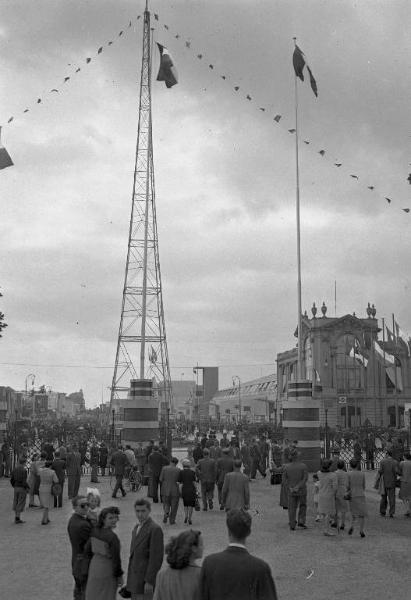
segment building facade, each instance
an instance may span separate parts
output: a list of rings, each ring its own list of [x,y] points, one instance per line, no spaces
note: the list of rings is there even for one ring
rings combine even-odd
[[[263,422],[267,422],[278,423],[280,415],[279,411],[277,393],[277,378],[276,374],[272,374],[242,383],[237,380],[237,385],[216,392],[211,401],[212,416],[221,422],[231,423],[246,422],[250,423]]]
[[[321,309],[321,316],[317,316],[317,308],[313,305],[311,319],[305,312],[302,321],[303,357],[304,377],[312,382],[313,398],[320,400],[320,423],[332,427],[353,428],[365,425],[404,427],[404,404],[411,401],[411,355],[409,342],[392,333],[384,324],[384,331],[377,318],[375,308],[368,306],[365,318],[358,318],[355,314],[332,318],[326,316],[327,308],[324,303]],[[287,397],[288,382],[296,380],[297,370],[297,347],[277,355],[278,400],[279,406]]]

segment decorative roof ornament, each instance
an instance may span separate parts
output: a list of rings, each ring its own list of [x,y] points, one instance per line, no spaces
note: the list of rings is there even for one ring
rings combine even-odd
[[[372,311],[369,301],[368,304],[366,311],[368,318],[370,318],[372,313]]]
[[[376,309],[373,303],[372,305],[371,312],[372,318],[375,318],[376,314]]]
[[[317,313],[317,308],[315,304],[315,302],[313,302],[313,307],[312,305],[311,312],[312,312],[314,319]]]
[[[324,318],[325,317],[327,312],[327,305],[326,307],[324,300],[323,303],[321,307],[321,311]]]

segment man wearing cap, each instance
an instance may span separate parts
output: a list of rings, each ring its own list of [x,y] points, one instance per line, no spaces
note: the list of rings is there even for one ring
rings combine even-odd
[[[203,510],[205,511],[213,509],[213,504],[216,475],[216,464],[214,460],[210,458],[210,453],[208,448],[203,448],[203,458],[198,461],[196,468],[196,474],[200,482],[203,506]]]
[[[247,511],[240,509],[233,509],[227,512],[226,524],[228,529],[229,545],[224,551],[207,556],[203,562],[200,574],[200,600],[265,600],[277,600],[276,589],[269,565],[264,561],[251,555],[246,548],[246,539],[250,535],[252,519]]]
[[[283,478],[283,483],[286,489],[288,488],[288,506],[289,524],[290,530],[295,530],[296,525],[303,529],[307,528],[305,524],[306,519],[307,499],[307,487],[308,471],[306,465],[298,460],[298,451],[295,449],[291,449],[289,454],[290,462],[284,465]],[[297,513],[298,509],[298,519],[296,519]]]
[[[222,457],[217,460],[216,465],[216,480],[218,492],[218,501],[220,506],[220,510],[224,510],[224,504],[222,498],[222,491],[225,478],[226,474],[233,471],[234,460],[229,456],[229,448],[225,446],[222,450]]]

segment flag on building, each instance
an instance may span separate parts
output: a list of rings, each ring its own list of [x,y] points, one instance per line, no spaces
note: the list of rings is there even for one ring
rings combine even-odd
[[[396,337],[397,341],[401,342],[407,347],[407,351],[409,357],[410,355],[410,351],[409,344],[410,336],[403,331],[400,327],[396,320],[394,318],[394,324]]]
[[[385,351],[385,353],[379,344],[378,341],[374,340],[374,348],[378,356],[385,360],[385,366],[390,365],[394,365],[395,361],[394,356],[393,356]]]
[[[307,62],[304,54],[296,44],[293,55],[293,63],[295,75],[303,81],[304,81],[304,67],[306,67],[309,74],[311,88],[316,97],[318,97],[318,90],[316,81],[313,75],[312,71]]]
[[[1,139],[0,142],[0,169],[3,169],[13,165],[14,164],[10,156],[5,147],[1,144]],[[1,126],[0,128],[0,137],[1,135]]]
[[[154,364],[155,363],[157,362],[157,354],[155,350],[151,344],[151,350],[149,353],[149,361]]]
[[[157,81],[164,81],[167,88],[171,88],[173,86],[178,83],[178,77],[177,72],[175,68],[173,60],[169,52],[165,47],[158,43],[157,44],[160,54],[160,65],[157,77]]]

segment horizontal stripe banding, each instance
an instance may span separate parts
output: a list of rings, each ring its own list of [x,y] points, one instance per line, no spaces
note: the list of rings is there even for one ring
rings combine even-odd
[[[152,439],[157,442],[159,438],[159,429],[141,429],[123,429],[121,433],[121,440],[124,442],[147,442]]]
[[[312,382],[308,380],[304,380],[302,381],[293,381],[288,383],[289,388],[299,389],[302,388],[307,388],[311,389],[312,385]]]
[[[152,394],[152,389],[145,389],[139,388],[141,389],[130,389],[128,395],[128,397],[134,398],[137,397],[150,397],[154,394]]]
[[[154,409],[154,408],[158,409],[158,403],[157,399],[153,398],[144,398],[138,397],[140,398],[131,398],[123,399],[121,404],[121,408],[147,408]]]
[[[131,389],[144,387],[142,388],[152,388],[153,383],[151,379],[137,379],[135,380],[130,380],[130,387]]]
[[[288,389],[287,393],[287,397],[290,398],[299,398],[303,397],[310,398],[312,397],[311,389],[309,392],[306,390],[290,390]]]
[[[320,409],[320,401],[310,398],[306,400],[299,399],[293,400],[286,399],[282,401],[282,409],[290,408],[294,409],[299,408],[308,408],[315,409],[313,408]]]
[[[290,420],[283,418],[282,424],[284,428],[293,428],[297,429],[304,428],[312,428],[319,427],[320,423],[318,418],[314,421],[315,420],[304,421],[294,420]]]
[[[144,407],[124,407],[124,421],[143,421],[145,422],[150,421],[154,421],[158,420],[158,408]]]
[[[284,434],[286,438],[293,440],[313,440],[319,440],[320,431],[319,433],[319,427],[309,427],[305,428],[289,427],[284,427]]]
[[[307,421],[319,421],[319,410],[316,408],[296,408],[288,406],[289,407],[283,408],[283,420],[291,420],[298,421],[296,420]]]
[[[124,427],[125,427],[129,429],[142,429],[146,428],[149,429],[154,428],[154,429],[159,427],[159,423],[158,420],[148,421],[140,421],[125,420],[123,421]]]

